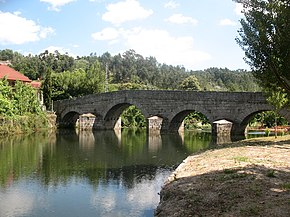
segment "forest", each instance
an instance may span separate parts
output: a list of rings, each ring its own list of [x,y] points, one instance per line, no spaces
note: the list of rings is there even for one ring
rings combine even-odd
[[[48,77],[51,77],[51,85],[53,89],[53,100],[66,98],[94,93],[103,92],[108,88],[109,91],[127,89],[148,89],[177,90],[181,89],[186,90],[223,91],[261,91],[261,90],[251,72],[244,70],[232,70],[225,68],[212,68],[195,71],[186,69],[182,66],[174,66],[160,63],[153,57],[144,57],[133,50],[128,50],[122,54],[118,54],[113,56],[108,52],[99,56],[95,53],[92,53],[88,56],[81,56],[73,57],[68,54],[60,54],[57,50],[53,53],[46,51],[37,55],[30,55],[25,56],[12,50],[7,49],[0,51],[0,60],[6,60],[10,61],[13,68],[33,80],[44,80]]]
[[[26,56],[18,52],[8,49],[0,51],[0,60],[5,61],[10,61],[13,68],[33,80],[39,80],[43,81],[43,89],[46,107],[50,110],[52,101],[108,91],[124,90],[128,89],[167,90],[219,91],[240,91],[244,92],[249,91],[254,92],[263,90],[259,86],[252,73],[242,69],[232,70],[225,68],[216,68],[214,67],[202,70],[188,70],[182,66],[174,66],[160,63],[153,57],[144,57],[133,50],[128,50],[122,54],[112,55],[108,52],[98,56],[96,52],[86,56],[80,56],[74,57],[67,54],[62,54],[56,50],[52,53],[46,51],[37,55],[30,54]],[[144,126],[145,122],[142,120],[135,123],[143,115],[132,106],[123,113],[123,126]],[[192,119],[187,121],[187,117],[186,122],[192,122]],[[131,121],[125,121],[125,117]],[[201,118],[205,124],[204,117]],[[190,116],[195,117],[196,113]]]

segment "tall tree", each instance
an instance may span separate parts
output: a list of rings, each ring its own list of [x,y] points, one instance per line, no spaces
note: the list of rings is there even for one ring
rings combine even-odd
[[[246,61],[250,66],[263,87],[273,87],[274,89],[278,86],[287,91],[288,95],[290,94],[290,34],[290,0],[234,0],[243,5],[243,11],[245,18],[240,20],[242,27],[239,31],[240,37],[236,39],[241,48],[245,51]]]
[[[52,73],[50,68],[47,68],[45,79],[43,85],[43,89],[44,103],[47,109],[50,110],[52,109]]]

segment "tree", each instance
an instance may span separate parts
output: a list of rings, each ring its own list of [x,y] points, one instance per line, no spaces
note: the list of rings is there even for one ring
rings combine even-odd
[[[37,98],[36,90],[30,85],[24,83],[20,81],[16,81],[13,92],[13,100],[12,100],[14,103],[13,107],[15,111],[15,114],[19,115],[32,114],[39,114],[41,113],[41,109],[40,104]]]
[[[273,105],[275,114],[275,137],[277,137],[277,116],[279,112],[288,102],[287,94],[283,91],[282,90],[272,91],[271,90],[267,92],[268,94],[267,101],[271,104]]]
[[[132,105],[133,106],[129,106],[122,114],[121,117],[122,123],[122,127],[129,128],[141,128],[146,127],[146,121],[143,114],[141,112],[136,106]]]
[[[52,106],[52,73],[50,68],[47,68],[45,79],[43,85],[43,89],[44,103],[47,109],[50,110],[51,110]]]
[[[289,95],[290,93],[290,33],[290,4],[289,0],[234,0],[243,5],[243,11],[245,18],[240,20],[242,27],[239,31],[240,37],[236,39],[241,48],[245,51],[245,59],[252,69],[255,76],[260,82],[261,86],[266,87],[273,87],[271,88],[280,87],[286,90]]]
[[[86,94],[99,93],[100,93],[105,91],[105,87],[106,79],[105,70],[103,70],[99,61],[97,59],[90,67],[88,71],[87,72],[87,76],[86,74],[87,80],[84,82],[86,82],[87,92]]]
[[[186,90],[201,90],[201,89],[198,79],[193,75],[192,75],[188,77],[181,82],[180,87],[181,89]]]
[[[12,88],[9,84],[6,78],[2,79],[0,79],[0,115],[12,115],[13,113],[13,101],[11,100],[12,96]]]

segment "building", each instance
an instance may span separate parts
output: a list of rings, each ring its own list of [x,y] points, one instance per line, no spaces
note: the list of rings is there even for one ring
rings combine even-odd
[[[5,76],[11,86],[13,86],[17,80],[27,83],[31,83],[33,81],[26,76],[15,70],[7,65],[0,62],[0,79],[3,79]]]
[[[19,72],[15,70],[9,66],[10,62],[8,61],[0,61],[0,79],[6,78],[10,85],[14,87],[15,83],[17,80],[31,85],[31,86],[37,90],[37,96],[42,108],[44,108],[43,97],[43,95],[41,89],[41,82],[39,81],[33,81],[31,80],[26,76]]]

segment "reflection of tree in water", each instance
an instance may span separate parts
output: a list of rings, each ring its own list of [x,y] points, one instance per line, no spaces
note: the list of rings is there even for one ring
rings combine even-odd
[[[37,133],[39,134],[34,134],[23,136],[22,135],[10,137],[1,137],[0,140],[0,186],[8,186],[18,179],[22,177],[27,177],[34,173],[38,173],[41,167],[42,155],[43,152],[51,152],[54,148],[55,140],[55,134],[43,133]]]
[[[186,137],[184,144],[187,149],[192,153],[205,149],[209,147],[212,139],[211,133],[205,132],[191,132],[185,131],[185,139]]]
[[[0,142],[0,164],[1,185],[5,185],[8,179],[13,179],[23,176],[38,176],[40,181],[46,186],[57,186],[60,184],[65,184],[73,180],[86,180],[94,186],[98,186],[99,183],[106,184],[112,182],[124,185],[129,188],[146,178],[147,180],[154,179],[160,168],[166,169],[179,165],[188,155],[192,153],[193,148],[189,144],[193,145],[194,137],[187,138],[183,141],[178,134],[165,135],[161,134],[157,139],[149,139],[145,130],[137,131],[126,131],[122,131],[121,140],[116,135],[113,131],[105,131],[87,132],[82,135],[82,139],[73,131],[58,131],[56,138],[51,141],[52,136],[36,134],[33,136],[22,136],[15,140],[7,139],[6,142]],[[153,150],[150,141],[158,141],[158,148]],[[91,144],[83,144],[87,141]],[[13,156],[11,159],[7,156]]]

